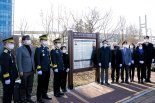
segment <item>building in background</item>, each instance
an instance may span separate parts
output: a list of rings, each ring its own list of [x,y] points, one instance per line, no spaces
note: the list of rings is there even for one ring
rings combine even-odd
[[[13,28],[13,6],[14,0],[0,0],[0,42],[3,38],[4,39],[8,37],[12,34]],[[0,43],[0,53],[2,49],[2,43]]]

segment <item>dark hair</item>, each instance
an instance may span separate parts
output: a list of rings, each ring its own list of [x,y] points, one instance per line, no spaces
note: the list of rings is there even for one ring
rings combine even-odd
[[[144,39],[149,39],[149,36],[145,36]]]
[[[31,39],[30,38],[30,36],[28,35],[26,35],[22,37],[22,41],[27,40]]]
[[[59,49],[63,50],[63,48],[67,49],[67,47],[65,46],[61,46],[61,48]]]
[[[133,48],[135,48],[135,44],[133,43],[132,42],[129,46],[129,49],[132,44]]]
[[[103,40],[102,43],[109,42],[107,40]]]
[[[122,44],[122,45],[127,44],[127,41],[124,41]]]

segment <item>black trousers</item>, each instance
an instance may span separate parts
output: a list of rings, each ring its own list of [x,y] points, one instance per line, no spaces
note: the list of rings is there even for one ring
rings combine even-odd
[[[151,75],[151,63],[145,63],[146,75],[146,80],[149,81],[150,81]]]
[[[125,82],[128,82],[129,72],[129,65],[126,65],[124,63],[121,69],[121,80],[124,81],[124,68],[125,70]]]
[[[56,94],[60,93],[60,89],[61,85],[62,75],[61,76],[62,72],[63,71],[57,71],[59,72],[54,72],[54,79],[53,84],[54,94]]]
[[[15,80],[11,80],[11,83],[8,85],[7,86],[4,82],[3,85],[3,103],[11,103],[13,96],[14,88]]]
[[[30,99],[31,97],[32,90],[33,86],[34,72],[33,71],[31,72],[24,72],[22,77],[21,78],[21,88],[20,92],[21,96],[21,100],[24,101],[27,99]]]
[[[137,69],[137,75],[139,83],[141,80],[142,82],[144,78],[145,80],[146,76],[146,72],[145,65],[143,64],[138,64]]]
[[[111,77],[113,82],[115,79],[115,71],[116,73],[116,82],[118,82],[120,73],[120,67],[119,66],[117,67],[112,68],[112,72]]]
[[[50,75],[50,71],[42,71],[42,75],[38,75],[38,80],[37,93],[37,99],[42,99],[43,96],[44,98],[47,94],[49,82]]]
[[[65,71],[67,70],[63,70],[61,73],[61,89],[65,89],[64,90],[66,89],[67,78],[67,74],[69,74]]]
[[[130,80],[133,81],[134,80],[135,70],[135,65],[131,64],[129,72],[130,74]]]

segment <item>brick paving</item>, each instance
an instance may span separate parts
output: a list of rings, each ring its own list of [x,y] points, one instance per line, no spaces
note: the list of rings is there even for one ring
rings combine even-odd
[[[137,83],[137,78],[135,78],[135,80],[136,82],[133,82],[129,84],[122,83],[116,84],[116,83],[109,85],[101,85],[96,83],[92,83],[82,86],[76,87],[76,88],[72,90],[68,90],[68,91],[64,96],[60,98],[56,98],[54,97],[52,92],[50,93],[49,94],[50,97],[52,97],[52,101],[43,100],[46,102],[44,103],[155,103],[155,92],[154,86],[155,88],[155,72],[152,72],[152,73],[151,77],[152,83],[139,84]],[[141,96],[136,98],[131,101],[128,101],[129,100],[147,91],[152,90],[153,88],[154,90],[150,92],[145,94],[146,95],[141,95]],[[33,100],[36,101],[36,97],[33,97]],[[128,102],[126,102],[127,100]]]

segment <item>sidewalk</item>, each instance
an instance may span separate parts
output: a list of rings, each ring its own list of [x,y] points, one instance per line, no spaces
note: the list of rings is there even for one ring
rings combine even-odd
[[[146,83],[143,85],[136,82],[135,82],[128,84],[123,83],[116,84],[112,84],[108,86],[109,85],[102,85],[95,83],[91,83],[87,85],[81,86],[78,87],[73,90],[69,91],[67,91],[69,92],[64,94],[66,95],[60,98],[55,98],[52,93],[49,93],[49,96],[52,96],[52,101],[44,101],[47,103],[155,103],[155,102],[152,101],[155,101],[155,90],[153,90],[155,86],[155,74],[153,71],[152,75],[152,79],[151,77],[152,83]],[[136,97],[138,98],[133,98]],[[150,92],[147,92],[148,91]],[[35,101],[35,98],[34,99]]]
[[[68,90],[68,91],[64,96],[60,98],[56,98],[53,96],[53,92],[48,93],[49,96],[53,98],[52,99],[51,101],[45,100],[44,99],[45,103],[155,103],[155,72],[152,72],[151,78],[152,82],[153,83],[138,84],[137,82],[133,82],[129,84],[122,83],[116,84],[116,83],[109,85],[101,85],[96,83],[92,83],[82,86],[77,87],[72,90]],[[32,100],[36,101],[36,96],[33,96]],[[135,81],[137,81],[137,78],[135,78]],[[0,102],[1,103],[1,100]]]

